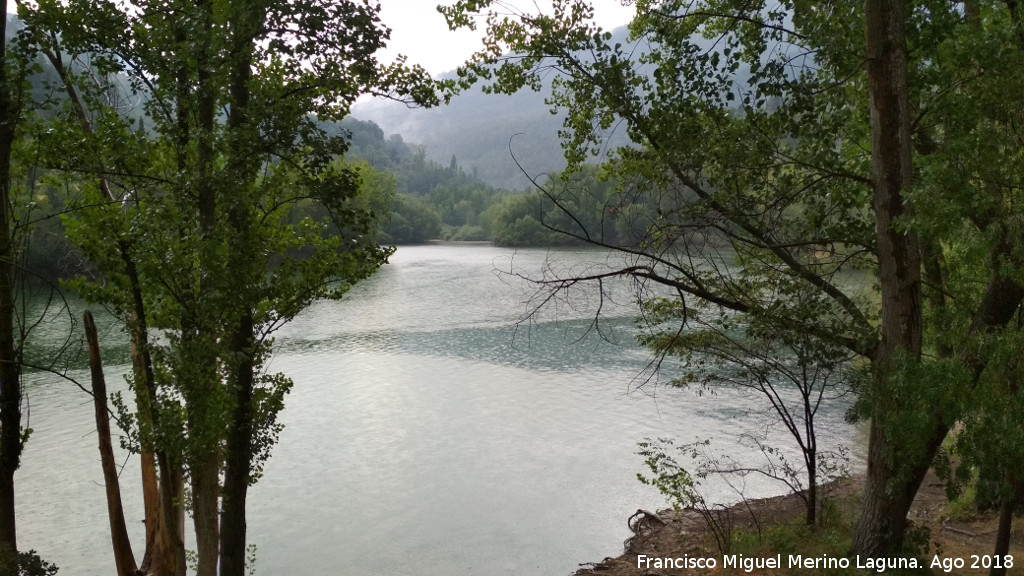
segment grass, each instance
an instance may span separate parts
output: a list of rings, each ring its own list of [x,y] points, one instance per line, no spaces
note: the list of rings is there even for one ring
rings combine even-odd
[[[782,569],[767,571],[763,574],[803,576],[863,576],[867,573],[879,572],[857,567],[857,560],[846,557],[852,547],[853,527],[859,500],[859,496],[848,496],[840,500],[827,500],[822,504],[819,526],[808,526],[802,522],[769,525],[759,530],[738,530],[734,532],[730,553],[752,558],[782,556]],[[927,533],[924,532],[917,563],[924,566],[917,569],[885,569],[884,574],[892,576],[917,576],[934,574],[927,566],[930,561]],[[823,559],[815,568],[799,567],[788,568],[790,555],[799,555],[806,559]],[[736,569],[733,574],[751,574],[743,569]],[[849,563],[847,568],[840,567],[844,561]],[[727,569],[721,574],[731,574]],[[861,564],[867,564],[868,560],[864,559]]]

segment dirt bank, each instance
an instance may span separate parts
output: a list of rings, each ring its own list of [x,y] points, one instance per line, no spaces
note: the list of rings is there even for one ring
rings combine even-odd
[[[601,561],[581,564],[574,576],[679,576],[744,574],[811,576],[827,572],[810,569],[765,568],[749,571],[721,567],[721,560],[715,569],[686,568],[639,568],[637,558],[641,555],[656,558],[681,558],[722,557],[713,532],[701,516],[694,511],[685,511],[678,515],[670,510],[656,513],[638,513],[630,523],[638,535],[624,543],[625,552],[616,557],[608,557]],[[968,565],[964,569],[936,570],[935,574],[986,576],[989,570],[970,570],[970,555],[989,554],[993,548],[998,518],[995,512],[976,514],[960,519],[945,518],[947,503],[942,483],[930,472],[916,498],[909,517],[916,526],[930,529],[930,542],[926,565],[937,551],[945,558],[964,558]],[[763,537],[767,533],[778,534],[790,526],[799,539],[804,503],[796,496],[792,494],[740,503],[727,510],[733,527],[745,531],[748,549],[751,541],[763,541],[769,547],[771,538]],[[833,523],[842,525],[834,534],[848,534],[858,511],[863,478],[856,478],[835,486],[831,492],[835,503]],[[1019,564],[1007,572],[1011,575],[1024,575],[1024,520],[1016,519],[1011,548]],[[845,556],[849,548],[848,540],[839,539],[827,553],[833,556]],[[852,569],[828,574],[873,573]],[[773,552],[762,547],[756,554],[764,556]],[[815,553],[821,554],[823,549],[817,548]]]

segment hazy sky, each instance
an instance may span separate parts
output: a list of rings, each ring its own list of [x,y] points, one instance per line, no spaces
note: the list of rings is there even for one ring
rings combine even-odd
[[[454,69],[480,47],[481,32],[471,32],[463,30],[457,33],[449,31],[442,15],[435,10],[438,3],[451,4],[450,0],[382,0],[382,21],[392,29],[392,37],[385,58],[401,53],[409,57],[409,62],[421,64],[433,75]],[[622,6],[622,0],[591,0],[595,10],[595,18],[600,25],[608,30],[627,24],[633,12],[633,6]],[[535,13],[539,10],[546,12],[550,9],[550,0],[504,0],[503,4],[513,6],[525,12]]]
[[[392,30],[392,38],[384,58],[389,60],[399,53],[409,56],[409,62],[421,64],[433,75],[454,69],[480,47],[481,32],[461,31],[457,33],[449,31],[442,15],[435,10],[438,3],[451,4],[455,0],[380,0],[382,5],[382,19]],[[590,0],[595,7],[595,18],[600,25],[609,30],[625,24],[631,19],[633,6],[622,6],[623,0]],[[501,4],[529,13],[550,12],[550,0],[501,0]],[[16,12],[15,0],[7,0],[8,12]]]

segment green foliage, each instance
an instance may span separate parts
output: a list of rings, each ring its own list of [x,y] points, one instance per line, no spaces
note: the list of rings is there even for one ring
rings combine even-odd
[[[255,544],[249,544],[246,549],[246,557],[245,562],[246,572],[246,576],[255,576],[256,571],[258,548]]]
[[[0,569],[5,573],[21,576],[54,576],[60,571],[58,567],[40,558],[34,549],[13,554],[10,547],[5,544],[0,549]]]
[[[997,508],[1002,502],[1016,501],[1024,480],[1019,471],[1024,460],[1024,434],[1019,423],[1024,420],[1024,390],[1021,385],[1022,379],[1020,352],[1024,338],[1018,328],[1014,327],[991,335],[983,341],[982,353],[986,356],[988,368],[981,376],[971,395],[960,400],[964,415],[961,421],[962,429],[957,434],[951,447],[943,453],[942,466],[938,468],[948,480],[950,495],[973,505],[980,509]]]
[[[381,239],[384,243],[393,244],[416,243],[438,238],[441,233],[441,217],[428,203],[419,198],[399,193],[395,200],[390,217],[383,225]]]
[[[682,2],[638,3],[629,43],[613,42],[612,36],[587,19],[589,9],[584,2],[561,0],[547,17],[488,15],[489,37],[475,60],[459,71],[464,82],[487,81],[490,90],[502,93],[537,87],[548,70],[559,70],[549,104],[566,113],[562,134],[569,175],[545,194],[546,200],[565,209],[514,210],[507,216],[504,237],[496,224],[495,239],[521,242],[539,230],[526,216],[578,240],[634,247],[656,273],[650,280],[681,290],[693,299],[755,315],[775,332],[814,334],[866,354],[873,348],[875,311],[865,291],[844,289],[833,280],[870,263],[874,226],[867,206],[870,191],[865,154],[860,142],[834,138],[865,115],[846,104],[844,91],[824,89],[849,72],[834,70],[825,58],[815,74],[806,66],[791,76],[787,53],[819,40],[833,42],[832,29],[801,30],[801,36],[789,32],[783,8],[757,17],[773,27],[759,27],[723,16],[734,11],[714,1],[705,12],[680,19],[665,16],[691,10]],[[459,2],[444,11],[455,24],[466,13],[485,9],[489,2]],[[594,155],[603,162],[598,182],[613,182],[614,193],[602,192],[584,163]],[[639,146],[605,147],[612,125]],[[715,26],[728,27],[727,22],[739,26],[717,43],[699,38],[717,36]],[[788,296],[811,288],[823,294],[791,303]],[[766,50],[771,42],[790,42],[777,53]],[[729,252],[735,255],[740,270],[727,270]],[[506,49],[523,56],[512,60],[500,57]],[[820,250],[831,251],[827,260],[814,256]],[[584,185],[570,185],[577,172]],[[616,223],[611,208],[625,216]],[[783,89],[789,100],[778,100]]]
[[[638,455],[643,456],[651,475],[647,476],[641,473],[637,475],[641,483],[655,487],[664,495],[677,513],[689,510],[698,513],[714,537],[721,553],[730,553],[733,537],[733,520],[730,510],[722,504],[708,502],[700,492],[700,484],[711,474],[716,474],[718,463],[708,458],[706,450],[711,440],[698,441],[676,447],[671,439],[660,438],[656,442],[648,438],[637,444],[640,448]],[[695,473],[691,473],[677,462],[672,452],[677,452],[695,463]]]
[[[949,500],[944,516],[959,521],[967,521],[976,516],[978,509],[976,500],[978,475],[976,469],[966,483],[959,483],[951,482],[947,484],[947,496],[952,496]],[[952,494],[948,493],[952,490]]]
[[[118,3],[75,0],[19,7],[28,35],[58,73],[67,97],[64,112],[53,115],[39,141],[40,156],[62,173],[62,184],[76,191],[63,222],[67,237],[90,262],[90,273],[70,283],[89,301],[102,303],[124,320],[133,342],[135,414],[119,398],[115,405],[130,429],[130,447],[157,453],[165,487],[182,467],[191,483],[194,509],[222,510],[220,546],[204,547],[211,534],[198,538],[200,566],[216,566],[219,547],[222,573],[241,574],[241,568],[227,565],[244,553],[246,487],[257,481],[283,426],[277,419],[293,381],[268,370],[274,332],[318,299],[337,299],[384,264],[394,249],[377,245],[376,236],[395,199],[396,180],[365,163],[345,161],[346,139],[326,132],[322,123],[341,120],[361,93],[374,92],[412,99],[426,105],[437,103],[433,82],[422,68],[376,61],[389,32],[379,20],[379,4],[359,1],[291,0],[183,2],[159,0]],[[126,114],[123,102],[138,102],[144,115]]]
[[[1024,290],[1022,138],[1024,73],[1018,63],[1024,50],[1017,5],[1004,2],[951,3],[926,0],[906,3],[906,19],[890,29],[867,30],[865,4],[743,2],[739,0],[637,0],[628,41],[622,42],[593,22],[591,5],[581,0],[556,0],[547,14],[509,13],[490,0],[460,0],[442,10],[454,28],[484,22],[488,33],[480,52],[458,72],[453,91],[483,82],[485,91],[507,93],[553,85],[549,106],[565,115],[561,137],[570,175],[597,159],[604,176],[641,192],[649,221],[640,242],[628,245],[629,265],[595,279],[629,274],[639,283],[654,283],[676,296],[646,303],[645,312],[659,328],[644,343],[689,361],[688,383],[767,381],[763,358],[795,357],[794,366],[835,366],[838,357],[849,356],[856,366],[857,416],[873,419],[871,465],[883,471],[884,485],[873,486],[871,503],[894,502],[893,519],[867,515],[859,543],[898,547],[901,534],[879,541],[878,523],[905,524],[902,507],[921,480],[944,433],[960,420],[966,428],[957,440],[963,458],[979,466],[1005,499],[1021,485],[1020,393],[1019,358],[1020,307]],[[913,185],[888,191],[872,162],[872,149],[894,139],[871,121],[892,103],[869,100],[869,84],[880,80],[865,63],[866,39],[889,33],[890,49],[902,54],[902,38],[892,30],[905,30]],[[568,221],[550,220],[543,204],[508,215],[505,235],[513,242],[537,233],[548,223],[567,236],[592,242],[607,232],[584,205],[566,202]],[[634,145],[611,146],[608,134],[623,131]],[[893,237],[914,246],[901,258],[890,246]],[[724,356],[735,370],[717,371]]]
[[[709,440],[694,444],[675,447],[672,440],[663,438],[656,441],[647,439],[637,444],[641,448],[637,455],[644,456],[644,462],[652,476],[637,475],[640,482],[646,485],[655,487],[668,499],[673,509],[678,512],[706,505],[706,501],[699,491],[701,476],[696,479],[674,459],[670,452],[675,449],[695,460],[700,454],[698,446],[707,446]]]
[[[576,173],[552,174],[538,190],[508,197],[496,206],[493,216],[493,242],[500,246],[547,246],[586,243],[609,246],[637,246],[646,241],[646,235],[655,222],[653,215],[659,210],[658,201],[606,178],[594,166],[586,166]]]

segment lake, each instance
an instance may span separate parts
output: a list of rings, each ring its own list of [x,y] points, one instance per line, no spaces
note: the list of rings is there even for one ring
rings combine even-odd
[[[627,282],[610,286],[607,298],[585,288],[554,301],[525,323],[519,323],[537,302],[536,288],[510,272],[536,277],[546,270],[578,270],[615,262],[613,256],[597,251],[510,250],[483,245],[441,244],[400,248],[387,266],[340,301],[318,302],[278,333],[271,370],[287,373],[296,383],[280,419],[286,426],[259,483],[249,492],[249,541],[258,547],[256,574],[330,574],[370,576],[438,576],[479,574],[566,575],[583,563],[621,554],[628,516],[638,508],[664,508],[665,499],[635,478],[644,468],[635,443],[646,437],[671,437],[683,442],[716,435],[737,456],[747,451],[733,440],[746,427],[755,428],[765,420],[763,400],[729,388],[711,396],[643,381],[650,354],[634,344],[635,287]],[[107,575],[114,571],[90,397],[52,374],[27,374],[33,433],[17,476],[19,545],[59,565],[64,575]],[[144,548],[137,459],[125,456],[122,490],[137,558]],[[125,388],[118,375],[129,369],[124,333],[108,318],[101,331],[110,388]],[[827,444],[852,436],[842,417],[843,405],[819,413],[820,443]],[[66,337],[66,322],[43,323],[37,336],[53,342]],[[748,497],[781,490],[778,486],[751,485]],[[737,495],[711,486],[712,497],[734,501]],[[602,312],[599,335],[592,323],[599,305]],[[88,373],[80,368],[71,373],[86,382]]]

